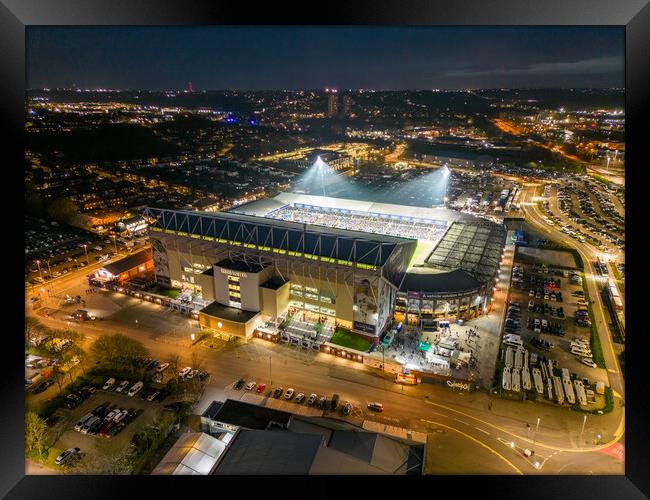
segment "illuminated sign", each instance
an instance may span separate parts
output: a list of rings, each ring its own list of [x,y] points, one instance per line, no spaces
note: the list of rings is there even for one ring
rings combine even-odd
[[[240,272],[227,269],[221,268],[221,273],[228,275],[230,275],[242,278],[247,278],[247,274],[245,273]]]

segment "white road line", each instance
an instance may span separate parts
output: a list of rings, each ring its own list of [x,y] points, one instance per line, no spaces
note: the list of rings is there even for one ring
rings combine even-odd
[[[488,435],[490,435],[490,433],[489,432],[478,427],[475,427],[475,429]]]
[[[455,418],[452,419],[454,420],[469,426],[470,424],[462,420]]]

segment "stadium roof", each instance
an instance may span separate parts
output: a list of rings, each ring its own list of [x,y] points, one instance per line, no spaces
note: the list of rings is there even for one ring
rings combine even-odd
[[[415,240],[391,236],[375,234],[283,221],[260,217],[226,212],[209,213],[146,207],[142,213],[153,220],[150,228],[184,235],[198,236],[226,244],[245,245],[277,249],[286,252],[294,252],[379,267],[385,264],[395,248],[401,245],[413,245]]]
[[[426,260],[426,264],[440,270],[450,270],[461,269],[467,272],[482,283],[489,281],[494,275],[499,265],[501,255],[505,241],[506,233],[504,226],[477,219],[474,223],[455,222],[451,226]]]
[[[422,292],[438,294],[452,293],[459,293],[476,289],[482,286],[480,282],[467,272],[461,269],[457,269],[447,272],[432,271],[432,268],[422,267],[416,267],[409,270],[406,274],[399,291],[408,292]]]
[[[279,194],[273,198],[260,200],[239,206],[230,210],[230,212],[263,217],[267,216],[272,218],[272,211],[287,205],[300,205],[342,210],[359,215],[373,215],[378,216],[385,215],[410,219],[419,220],[449,222],[474,219],[473,217],[456,211],[440,207],[438,208],[420,207],[373,202],[302,194],[285,192]]]

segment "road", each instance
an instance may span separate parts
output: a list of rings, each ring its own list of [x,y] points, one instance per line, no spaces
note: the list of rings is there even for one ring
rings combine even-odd
[[[308,353],[256,339],[243,346],[218,342],[215,349],[200,347],[183,347],[179,344],[161,342],[161,336],[186,340],[197,325],[184,317],[153,304],[110,292],[85,296],[83,279],[70,277],[57,283],[57,289],[65,290],[72,295],[80,294],[99,309],[111,311],[104,320],[77,324],[75,328],[86,335],[87,346],[102,334],[118,331],[141,341],[155,358],[165,360],[178,353],[183,363],[191,364],[193,351],[199,357],[202,367],[211,373],[210,386],[220,390],[242,377],[272,386],[293,387],[298,391],[325,394],[339,393],[342,400],[349,400],[358,408],[365,408],[367,401],[381,401],[387,409],[382,415],[360,412],[355,423],[359,426],[364,418],[390,425],[431,432],[434,440],[440,437],[438,457],[459,473],[472,472],[462,457],[482,453],[493,457],[489,471],[502,474],[563,473],[575,472],[623,473],[623,461],[601,451],[615,444],[622,436],[622,411],[589,419],[581,440],[582,415],[554,405],[494,399],[484,392],[454,392],[445,387],[426,384],[415,386],[399,386],[376,371],[354,362],[322,354]],[[60,328],[67,325],[66,312],[56,310],[48,317],[39,316],[46,325]],[[542,421],[536,437],[527,430],[526,423],[535,423],[538,417]],[[603,435],[603,445],[595,446],[590,442],[597,432]],[[535,440],[535,454],[531,459],[524,457],[523,450],[532,447]],[[57,390],[56,385],[47,390],[54,396]],[[49,303],[55,307],[58,300],[50,299]]]

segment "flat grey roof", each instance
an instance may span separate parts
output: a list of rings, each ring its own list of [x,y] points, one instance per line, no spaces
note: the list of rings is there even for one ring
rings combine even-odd
[[[199,311],[201,313],[228,321],[239,323],[246,323],[259,314],[259,312],[249,311],[223,305],[215,301]]]
[[[322,437],[314,434],[302,434],[283,431],[241,430],[230,444],[223,457],[213,474],[218,475],[305,475],[309,474],[313,462],[322,444]]]

